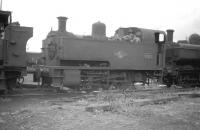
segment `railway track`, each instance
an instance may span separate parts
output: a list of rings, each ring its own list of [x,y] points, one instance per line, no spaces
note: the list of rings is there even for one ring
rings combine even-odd
[[[123,94],[124,93],[139,92],[144,92],[159,93],[169,93],[172,92],[170,93],[174,92],[172,93],[183,92],[192,91],[196,90],[199,91],[200,89],[200,88],[163,88],[161,89],[139,89],[127,90],[123,91],[122,89]],[[119,92],[117,91],[112,91],[115,92]]]
[[[182,92],[195,91],[195,90],[199,91],[200,89],[200,88],[168,88],[150,89],[141,89],[123,90],[117,90],[119,89],[109,90],[93,91],[77,91],[75,90],[65,91],[59,90],[61,91],[55,91],[55,88],[51,87],[53,88],[43,89],[45,88],[35,88],[31,87],[30,90],[28,87],[24,87],[27,89],[16,89],[16,92],[12,93],[13,94],[0,95],[0,97],[4,96],[8,97],[23,96],[51,96],[62,95],[71,94],[80,95],[92,93],[107,92],[116,93],[120,93],[120,92],[125,94],[126,93],[130,93],[135,92],[133,93],[142,92],[155,93],[175,93]]]

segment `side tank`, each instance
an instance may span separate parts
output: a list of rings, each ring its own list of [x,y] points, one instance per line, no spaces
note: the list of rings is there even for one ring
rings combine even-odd
[[[27,42],[33,35],[33,28],[29,27],[16,26],[10,25],[6,28],[5,32],[5,36],[3,49],[4,57],[4,66],[7,67],[26,67],[26,46]]]

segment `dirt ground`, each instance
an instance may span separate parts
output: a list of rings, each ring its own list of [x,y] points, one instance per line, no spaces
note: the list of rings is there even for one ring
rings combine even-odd
[[[200,89],[195,89],[184,91],[171,89],[167,89],[148,91],[133,91],[124,93],[120,91],[114,90],[95,92],[67,92],[69,91],[61,92],[57,92],[52,89],[42,88],[25,88],[16,90],[15,94],[12,94],[0,97],[0,130],[200,130]]]

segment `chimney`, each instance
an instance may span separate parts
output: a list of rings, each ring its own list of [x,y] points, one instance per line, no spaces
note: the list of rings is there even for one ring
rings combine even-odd
[[[173,43],[173,34],[174,30],[170,29],[168,29],[167,32],[167,42]]]
[[[57,17],[58,19],[58,31],[61,32],[66,32],[66,20],[69,18],[65,17]]]

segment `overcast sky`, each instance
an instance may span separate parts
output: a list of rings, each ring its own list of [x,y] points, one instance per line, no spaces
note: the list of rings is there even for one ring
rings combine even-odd
[[[175,42],[177,40],[184,39],[193,33],[200,33],[200,4],[199,0],[3,0],[3,10],[8,10],[12,11],[13,21],[18,21],[23,26],[30,26],[34,28],[34,35],[28,42],[28,51],[35,52],[39,52],[42,45],[42,41],[46,36],[51,29],[57,30],[57,16],[65,16],[69,18],[67,22],[67,31],[80,35],[91,35],[91,30],[92,24],[98,21],[100,21],[106,24],[106,32],[107,36],[112,36],[117,28],[122,27],[138,27],[152,29],[161,29],[159,30],[174,29],[175,31],[174,38]]]

